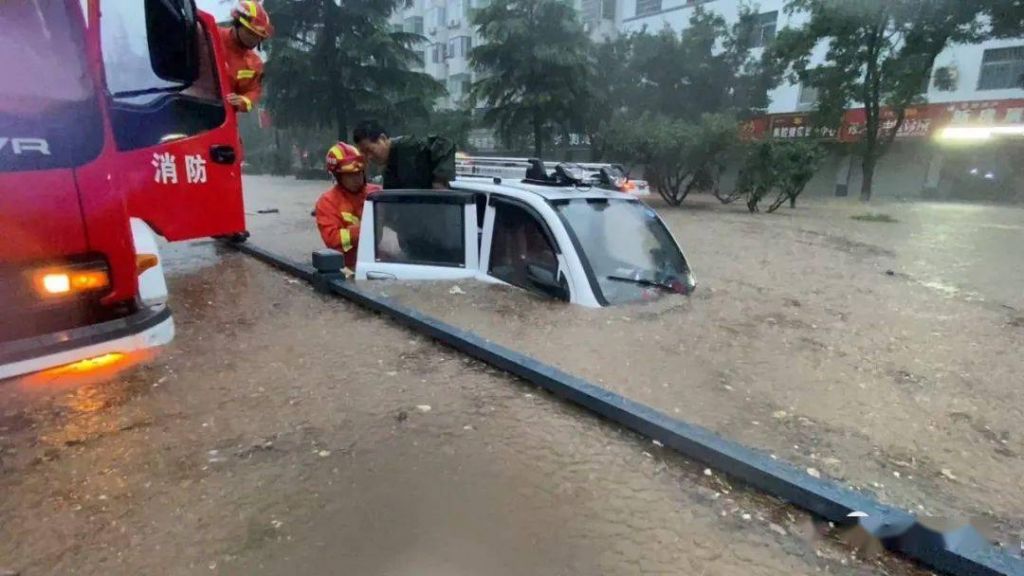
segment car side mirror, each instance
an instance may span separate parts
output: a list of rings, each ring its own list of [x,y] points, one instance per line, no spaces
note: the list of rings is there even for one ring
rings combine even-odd
[[[533,264],[527,264],[527,279],[538,289],[554,298],[565,301],[570,301],[570,296],[568,288],[564,281],[559,281],[557,271],[551,269],[541,265]]]
[[[199,28],[196,11],[193,0],[145,0],[145,16],[151,66],[155,74],[163,80],[187,85],[191,84],[198,78],[200,65],[198,36]]]

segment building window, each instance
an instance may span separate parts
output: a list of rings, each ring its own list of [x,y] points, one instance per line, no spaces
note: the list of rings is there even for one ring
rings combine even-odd
[[[471,38],[467,36],[458,36],[448,40],[448,45],[447,58],[467,58],[472,47]]]
[[[636,9],[635,14],[637,17],[641,16],[654,14],[660,12],[662,9],[662,0],[636,0]]]
[[[978,90],[1010,89],[1024,87],[1024,46],[1011,47],[985,50],[983,57],[978,84]]]
[[[814,87],[801,84],[800,89],[798,103],[798,108],[802,110],[813,108],[817,104],[818,98],[818,89]]]
[[[424,34],[424,22],[422,17],[414,16],[414,17],[405,18],[403,28],[404,32],[422,35]]]
[[[754,17],[751,41],[751,47],[761,47],[766,46],[774,39],[777,28],[778,11],[764,13],[755,15]]]
[[[445,58],[445,44],[434,44],[431,48],[431,62],[437,64],[443,62]]]

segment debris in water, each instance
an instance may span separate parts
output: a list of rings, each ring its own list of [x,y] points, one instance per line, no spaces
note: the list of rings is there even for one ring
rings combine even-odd
[[[473,426],[469,425],[465,425],[463,428],[463,430],[470,431],[474,430]]]
[[[418,405],[417,404],[416,409],[421,412],[424,413],[430,412],[433,408],[429,405],[424,405],[426,404],[422,405]]]
[[[276,214],[280,212],[280,210],[276,208],[271,208],[267,209],[263,209],[257,210],[258,215],[259,214]]]
[[[283,526],[283,522],[279,520],[275,519],[274,518],[271,522],[271,526],[275,529],[279,529]]]
[[[331,452],[327,450],[321,450],[317,452],[317,455],[322,458],[330,457],[331,453]]]
[[[0,576],[20,576],[20,573],[16,571],[0,567]]]
[[[821,478],[821,474],[820,473],[816,468],[806,468],[806,473],[815,478]]]
[[[953,473],[951,469],[945,468],[941,470],[942,477],[943,476],[950,480],[957,480],[957,478]]]
[[[787,417],[787,412],[783,410],[778,410],[772,413],[772,417],[776,419],[783,419]]]
[[[894,477],[898,479],[901,478],[900,472],[898,471],[893,471],[893,473]]]
[[[660,447],[664,447],[664,444],[658,440],[656,439],[652,440],[652,442],[654,445],[660,448]]]
[[[750,521],[752,517],[751,516],[749,513],[745,513],[740,517],[745,521]]]
[[[454,286],[449,290],[449,294],[456,295],[462,295],[466,292],[457,285],[455,286]]]
[[[884,273],[888,276],[893,276],[895,275],[895,271],[891,269],[887,269]]]
[[[403,422],[408,419],[408,414],[406,411],[402,410],[395,415],[395,420],[399,422]]]
[[[703,474],[704,472],[704,475],[709,477],[713,475],[713,473],[711,469],[709,468],[705,468]]]
[[[773,523],[769,523],[769,527],[772,531],[777,533],[783,536],[787,536],[788,532],[781,526],[777,524]]]

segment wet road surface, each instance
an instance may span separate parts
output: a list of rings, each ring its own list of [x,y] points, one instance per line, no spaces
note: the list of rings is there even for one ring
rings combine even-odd
[[[681,418],[875,494],[883,500],[924,514],[973,520],[1012,549],[1024,548],[1024,507],[1019,480],[1024,474],[1020,373],[1024,373],[1024,255],[1012,247],[1024,244],[1024,209],[954,204],[872,204],[820,201],[772,215],[750,215],[740,206],[724,206],[698,198],[680,210],[653,203],[681,242],[701,284],[693,298],[670,297],[648,305],[591,310],[548,302],[514,289],[461,283],[464,294],[449,294],[450,284],[372,284],[393,298]],[[281,213],[249,218],[255,242],[303,261],[320,244],[308,212],[324,184],[255,177],[246,188],[250,209],[274,207]],[[894,223],[859,221],[850,217],[869,211],[883,212],[899,220]]]
[[[168,248],[165,254],[178,332],[176,341],[154,358],[81,374],[46,374],[0,383],[0,568],[22,574],[365,574],[369,575],[548,574],[914,574],[920,572],[891,558],[864,562],[799,511],[743,489],[644,440],[352,306],[314,294],[309,288],[237,253],[225,253],[209,242]]]

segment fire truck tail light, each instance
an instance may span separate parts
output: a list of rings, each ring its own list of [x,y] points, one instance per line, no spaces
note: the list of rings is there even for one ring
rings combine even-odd
[[[36,272],[33,283],[38,295],[47,298],[58,297],[104,289],[110,286],[109,275],[105,269],[91,268],[79,268],[75,269],[49,269]]]

